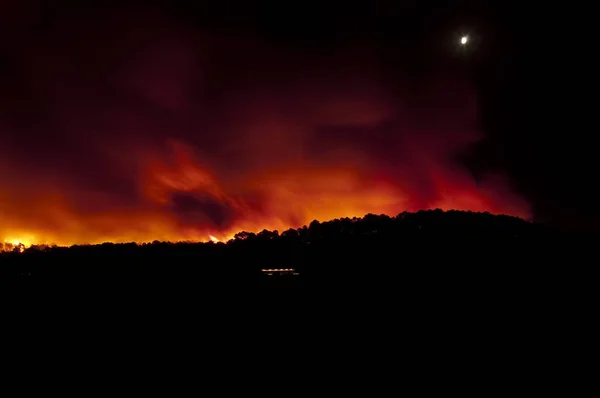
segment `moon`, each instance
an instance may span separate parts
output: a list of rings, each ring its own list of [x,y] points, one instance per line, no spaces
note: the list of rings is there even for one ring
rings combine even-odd
[[[468,41],[468,36],[462,36],[460,40],[461,45],[466,45],[466,44]]]

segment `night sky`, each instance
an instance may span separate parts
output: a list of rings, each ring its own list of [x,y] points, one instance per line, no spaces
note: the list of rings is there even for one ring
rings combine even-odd
[[[558,226],[584,230],[597,228],[593,128],[583,122],[586,113],[577,96],[562,93],[575,85],[580,73],[564,84],[564,75],[578,68],[564,37],[548,30],[548,20],[511,2],[452,2],[452,6],[435,6],[414,1],[245,2],[153,1],[86,2],[13,0],[0,4],[0,238],[9,242],[70,244],[127,241],[226,239],[239,230],[286,229],[318,220],[435,208],[505,213]],[[466,47],[459,44],[463,34],[470,35]]]

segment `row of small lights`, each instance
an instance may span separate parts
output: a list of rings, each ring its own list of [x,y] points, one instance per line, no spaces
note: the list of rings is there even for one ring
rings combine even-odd
[[[290,271],[294,271],[294,269],[262,269],[262,272],[273,272]]]

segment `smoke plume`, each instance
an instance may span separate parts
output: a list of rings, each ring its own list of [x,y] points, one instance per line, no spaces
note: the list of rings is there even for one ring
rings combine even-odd
[[[511,193],[501,178],[478,181],[456,160],[461,151],[481,138],[475,94],[465,80],[441,68],[415,80],[402,68],[389,70],[371,46],[355,44],[326,54],[268,43],[250,35],[217,34],[177,23],[156,12],[58,15],[49,26],[36,27],[35,17],[13,17],[0,44],[4,54],[0,63],[0,241],[61,244],[133,241],[226,239],[241,230],[286,229],[318,220],[435,208],[486,211],[529,217],[528,205]]]

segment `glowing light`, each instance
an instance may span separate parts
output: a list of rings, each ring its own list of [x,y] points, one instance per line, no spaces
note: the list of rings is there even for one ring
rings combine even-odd
[[[4,244],[10,244],[14,246],[18,246],[22,245],[26,247],[28,247],[35,243],[36,243],[36,239],[34,236],[30,236],[26,237],[22,236],[17,238],[12,237],[6,238],[4,240]],[[0,246],[2,243],[2,241],[0,241]]]
[[[290,272],[295,270],[293,268],[289,268],[287,269],[263,269],[260,271],[265,272]]]
[[[35,120],[44,120],[37,112],[49,106],[61,121],[60,129],[34,131],[44,123],[17,123],[22,115],[10,107],[0,112],[0,136],[11,136],[14,123],[31,137],[38,136],[53,144],[52,152],[38,143],[24,151],[17,137],[0,143],[0,250],[14,250],[13,242],[25,245],[66,246],[77,244],[176,242],[226,242],[240,232],[255,233],[308,226],[315,219],[323,222],[339,218],[364,217],[367,213],[395,215],[404,211],[438,208],[502,213],[530,218],[528,205],[512,194],[504,181],[476,182],[469,171],[453,158],[484,135],[476,129],[478,117],[477,97],[468,80],[450,78],[446,73],[424,73],[414,80],[397,70],[383,73],[369,52],[342,49],[327,57],[329,68],[322,68],[319,59],[302,59],[302,53],[253,41],[251,52],[256,57],[256,65],[247,71],[247,37],[213,38],[203,33],[187,34],[187,27],[159,23],[161,28],[122,43],[111,43],[123,34],[102,34],[103,24],[90,26],[102,65],[86,62],[91,53],[72,40],[49,42],[50,49],[59,46],[69,57],[55,57],[41,50],[45,38],[18,52],[17,62],[31,69],[31,76],[44,76],[50,86],[68,80],[67,90],[48,90],[32,81],[18,79],[14,90],[32,89],[42,103],[27,108],[27,116]],[[474,25],[449,29],[444,39],[450,50],[469,59],[484,44],[485,38]],[[110,89],[96,107],[97,79],[83,79],[98,74],[98,67],[112,72]],[[84,140],[83,132],[92,134],[93,155],[69,150]],[[197,53],[197,45],[206,41],[207,48],[219,48],[215,57]],[[205,89],[220,97],[205,110]],[[201,100],[188,90],[199,82],[211,82],[209,86],[199,86]],[[394,83],[411,80],[407,92]],[[139,28],[156,25],[155,14]],[[196,76],[196,63],[202,63],[200,74]],[[113,45],[119,47],[118,56],[113,56]],[[419,92],[419,101],[413,101],[413,92]],[[240,86],[238,68],[244,71]],[[81,108],[87,117],[71,110]],[[47,152],[39,156],[38,147]]]
[[[529,217],[528,205],[502,189],[502,183],[491,184],[493,195],[488,193],[488,188],[480,186],[454,170],[448,171],[441,164],[431,163],[423,172],[430,176],[432,189],[439,194],[435,200],[414,202],[420,196],[416,188],[400,183],[386,173],[362,168],[349,157],[349,166],[301,163],[257,171],[243,177],[247,183],[236,185],[230,179],[223,183],[210,167],[194,156],[192,151],[182,145],[168,152],[169,156],[158,157],[144,163],[139,184],[140,194],[148,206],[142,208],[128,207],[112,209],[96,214],[81,214],[67,204],[66,197],[47,194],[43,201],[30,203],[24,208],[16,195],[12,198],[5,194],[2,204],[5,218],[0,226],[0,240],[6,240],[0,250],[14,250],[13,242],[28,247],[33,244],[55,244],[61,246],[84,244],[167,241],[174,242],[226,242],[240,232],[257,233],[263,230],[283,231],[308,225],[314,220],[325,221],[346,217],[362,217],[367,213],[395,215],[403,211],[430,209],[483,211]],[[210,205],[207,214],[215,206],[226,211],[229,221],[218,228],[208,217],[192,223],[185,218],[198,215],[172,203],[173,196],[178,194],[185,197],[198,197]],[[30,223],[31,217],[22,219],[21,214],[39,207],[36,214],[40,219],[59,220],[60,230],[53,231]]]

